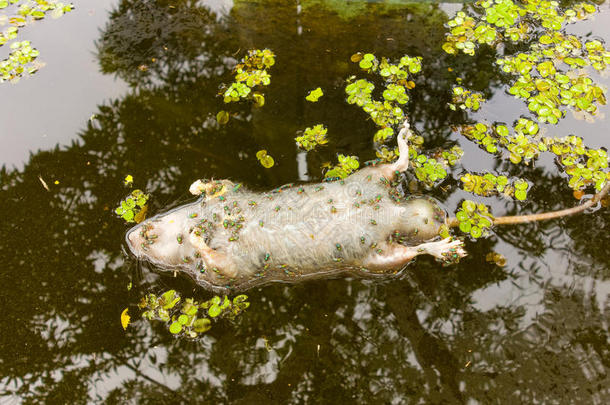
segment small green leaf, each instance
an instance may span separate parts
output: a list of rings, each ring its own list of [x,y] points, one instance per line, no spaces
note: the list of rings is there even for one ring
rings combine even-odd
[[[169,328],[170,333],[175,334],[177,334],[181,332],[183,327],[184,326],[180,323],[176,321],[172,323]]]
[[[228,123],[230,116],[228,112],[223,110],[222,110],[217,113],[216,118],[217,122],[221,125]]]
[[[222,311],[221,307],[219,305],[215,304],[208,309],[208,313],[210,317],[214,318],[220,315]]]
[[[319,87],[314,90],[310,91],[307,97],[306,98],[307,101],[313,102],[317,102],[320,97],[323,96],[323,92],[321,88]]]
[[[527,196],[527,192],[524,190],[516,190],[514,195],[516,199],[521,201],[525,200]]]
[[[211,329],[211,321],[207,318],[199,318],[194,321],[193,326],[194,331],[199,333],[203,333]]]

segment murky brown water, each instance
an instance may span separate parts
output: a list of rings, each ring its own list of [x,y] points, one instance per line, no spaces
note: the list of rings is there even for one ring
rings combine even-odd
[[[375,128],[362,111],[344,102],[343,79],[357,71],[348,58],[357,51],[371,51],[380,56],[399,57],[406,53],[424,56],[424,69],[406,110],[430,148],[458,143],[465,149],[464,167],[469,170],[496,170],[528,178],[534,183],[528,203],[518,205],[499,199],[485,199],[496,214],[536,212],[574,205],[570,191],[550,159],[531,169],[499,164],[464,138],[458,139],[449,127],[462,117],[446,108],[454,78],[445,68],[450,64],[460,71],[465,85],[484,92],[490,100],[475,118],[509,122],[527,111],[523,104],[506,95],[504,83],[491,62],[496,57],[492,49],[455,60],[441,52],[445,21],[462,6],[394,3],[257,1],[213,2],[120,1],[103,6],[78,5],[75,13],[31,27],[28,35],[48,65],[35,76],[16,85],[3,84],[0,105],[3,171],[0,175],[1,284],[0,400],[9,403],[397,403],[607,403],[610,398],[609,300],[610,286],[610,211],[499,230],[495,237],[466,245],[471,255],[457,266],[441,267],[428,257],[411,264],[402,279],[383,282],[343,279],[314,281],[298,285],[273,285],[249,291],[251,306],[236,322],[221,321],[200,341],[175,340],[163,326],[138,320],[135,304],[147,292],[175,288],[188,296],[209,297],[185,279],[164,277],[138,265],[122,251],[125,227],[111,212],[126,191],[121,184],[126,173],[153,194],[152,212],[187,198],[188,185],[198,177],[230,178],[258,190],[298,180],[321,178],[320,165],[341,153],[358,155],[362,161],[374,157],[371,141]],[[217,86],[231,81],[231,67],[247,48],[272,48],[277,56],[264,108],[255,110],[244,104],[227,126],[218,128],[213,116],[223,107]],[[557,135],[582,134],[591,146],[609,146],[606,120],[588,124],[570,117],[548,130]],[[300,156],[293,141],[297,131],[317,123],[327,124],[331,142],[318,152]],[[610,11],[605,3],[595,20],[570,27],[572,32],[609,39]],[[467,194],[452,186],[450,193],[430,192],[452,211]],[[276,158],[276,167],[264,170],[253,155],[265,148]],[[491,249],[507,257],[507,266],[500,268],[484,261]],[[306,103],[303,95],[319,86],[326,90],[321,103]],[[119,323],[120,312],[128,306],[135,322],[125,332]],[[42,188],[38,175],[50,185],[50,193]],[[59,38],[71,38],[64,47],[57,44]]]

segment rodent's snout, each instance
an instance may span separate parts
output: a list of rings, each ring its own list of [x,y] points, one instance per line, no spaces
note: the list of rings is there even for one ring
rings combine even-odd
[[[128,242],[131,246],[132,248],[137,242],[137,231],[134,229],[133,229],[128,233],[127,238]]]
[[[135,255],[137,256],[137,248],[140,243],[141,243],[139,240],[140,226],[137,226],[128,231],[128,232],[126,236],[126,241],[130,251]]]
[[[132,228],[126,235],[126,242],[130,250],[135,256],[140,257],[145,255],[149,257],[152,245],[159,241],[158,236],[159,230],[157,226],[153,225],[152,221],[147,221]]]
[[[129,230],[126,236],[126,241],[130,250],[133,254],[137,256],[142,253],[143,250],[147,250],[148,241],[149,237],[148,232],[153,226],[149,224],[139,224]]]

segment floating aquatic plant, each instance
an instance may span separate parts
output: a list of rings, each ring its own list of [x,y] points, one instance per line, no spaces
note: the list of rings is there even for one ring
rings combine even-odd
[[[456,165],[464,154],[463,150],[459,146],[455,145],[451,149],[447,150],[442,150],[441,155],[444,164],[448,166],[452,166]]]
[[[541,0],[525,0],[516,4],[509,0],[477,1],[475,7],[459,13],[448,24],[450,30],[443,48],[449,53],[463,52],[472,55],[481,43],[496,44],[504,37],[516,41],[532,38],[534,42],[528,48],[516,53],[497,58],[496,63],[512,80],[508,92],[516,98],[524,100],[528,108],[540,123],[557,124],[569,109],[592,116],[596,114],[599,105],[606,104],[605,89],[598,85],[583,68],[589,67],[602,72],[610,61],[610,53],[599,40],[583,40],[577,36],[565,33],[563,29],[566,24],[586,18],[597,11],[595,5],[583,2],[562,10],[558,2]],[[571,136],[563,138],[544,136],[540,135],[538,124],[532,120],[522,117],[513,126],[513,133],[503,124],[488,126],[482,123],[462,126],[462,133],[491,153],[498,153],[502,147],[508,151],[510,161],[515,164],[529,163],[547,150],[557,156],[557,162],[569,177],[569,186],[576,191],[593,186],[598,192],[610,178],[606,150],[585,147],[581,137]],[[469,188],[478,187],[486,194],[492,178],[484,175],[482,179],[473,176],[462,178],[469,180],[464,184]],[[514,198],[523,199],[527,196],[527,181],[514,183]],[[497,34],[493,40],[491,34],[484,40],[480,39],[481,32],[495,30]],[[520,32],[524,35],[513,35]]]
[[[216,118],[217,122],[221,125],[228,123],[230,116],[230,115],[227,111],[223,110],[222,110],[217,113]]]
[[[458,108],[463,110],[468,109],[474,111],[478,111],[482,103],[486,101],[481,93],[473,92],[461,86],[455,86],[452,90],[452,103],[449,104],[449,107],[454,111]]]
[[[575,136],[569,136],[564,138],[544,138],[544,146],[557,156],[559,165],[563,166],[565,172],[569,177],[569,186],[575,190],[580,190],[588,186],[594,186],[597,191],[600,191],[607,181],[610,181],[610,173],[607,171],[608,167],[608,155],[606,150],[602,149],[594,149],[584,146],[582,138]]]
[[[394,137],[394,127],[404,121],[404,113],[401,107],[409,101],[408,90],[415,88],[415,82],[411,79],[413,75],[419,73],[422,68],[422,58],[405,55],[396,64],[385,58],[378,60],[376,56],[370,53],[358,53],[351,56],[351,60],[368,73],[378,75],[383,81],[383,88],[381,92],[381,100],[373,99],[374,84],[366,79],[349,78],[345,89],[348,103],[357,105],[367,112],[375,124],[380,128],[375,134],[373,139],[375,143],[380,144],[376,152],[377,156],[383,161],[390,161],[396,159],[398,154],[395,148],[390,149],[383,144]],[[446,165],[450,162],[454,164],[459,158],[462,152],[459,148],[445,154],[443,158],[430,157],[417,153],[423,141],[422,137],[415,136],[408,140],[412,147],[410,159],[417,178],[429,187],[447,177]],[[468,105],[472,108],[478,108],[483,96],[469,92]]]
[[[486,262],[495,264],[496,265],[500,267],[504,267],[506,265],[507,261],[505,257],[501,254],[496,252],[489,252],[486,256],[485,258]]]
[[[13,81],[21,77],[25,74],[32,75],[40,68],[32,63],[39,54],[38,50],[32,48],[29,41],[22,41],[20,42],[13,42],[10,46],[11,51],[7,59],[0,61],[0,82],[9,81]]]
[[[120,202],[120,206],[115,209],[115,213],[128,223],[134,222],[139,223],[144,219],[147,211],[147,202],[150,195],[145,193],[138,189],[132,191],[130,195]]]
[[[310,91],[308,95],[306,96],[306,100],[312,102],[317,102],[319,98],[323,96],[324,93],[320,87],[319,87],[314,90]]]
[[[270,168],[274,166],[274,158],[269,155],[268,155],[266,150],[259,150],[256,154],[257,159],[258,159],[262,166],[266,168]]]
[[[462,188],[466,191],[482,196],[490,196],[500,194],[510,197],[514,197],[518,200],[524,200],[527,196],[527,189],[529,188],[529,184],[524,179],[517,179],[511,183],[507,177],[502,175],[496,176],[490,173],[479,175],[471,173],[468,173],[461,176]]]
[[[415,86],[414,82],[410,79],[412,75],[420,72],[422,57],[403,56],[398,63],[391,63],[386,57],[379,60],[372,53],[358,53],[351,56],[351,60],[359,65],[359,67],[369,73],[377,75],[383,79],[384,85],[381,95],[383,100],[373,100],[372,93],[375,88],[374,84],[366,79],[355,80],[355,76],[350,78],[345,89],[348,103],[357,105],[362,108],[381,129],[382,133],[377,137],[376,142],[383,136],[383,140],[388,139],[393,135],[392,126],[401,123],[404,118],[404,113],[401,106],[407,103],[409,99],[407,91]]]
[[[266,86],[270,84],[271,77],[267,71],[270,68],[275,64],[275,55],[271,50],[267,49],[260,50],[259,49],[249,50],[247,54],[235,68],[235,82],[231,83],[223,92],[223,98],[225,103],[229,103],[247,99],[253,101],[257,106],[262,107],[265,101],[264,95],[260,91],[256,91],[259,87]]]
[[[60,2],[43,0],[0,0],[0,17],[9,23],[9,27],[0,33],[0,47],[17,38],[19,33],[19,30],[34,20],[40,20],[44,18],[49,14],[54,18],[58,18],[75,8],[72,4],[65,4]],[[24,76],[33,74],[43,65],[34,63],[39,54],[38,50],[32,47],[30,41],[24,40],[10,43],[9,47],[11,50],[7,58],[0,61],[0,83],[7,81],[15,82]],[[7,13],[7,9],[12,5],[17,9],[12,13]]]
[[[466,200],[462,202],[460,210],[455,214],[459,222],[459,229],[463,232],[471,236],[476,239],[482,236],[488,236],[489,230],[493,223],[493,217],[489,211],[487,206],[483,204],[478,204],[470,200]]]
[[[325,173],[325,180],[341,179],[345,178],[355,170],[359,168],[360,164],[356,156],[345,156],[339,153],[338,158],[339,163],[333,167]]]
[[[411,154],[410,159],[412,166],[414,166],[414,171],[416,178],[430,188],[439,180],[442,180],[447,177],[447,172],[442,161],[419,154],[414,150]]]
[[[328,139],[326,138],[327,130],[322,124],[318,124],[311,128],[306,128],[302,135],[295,138],[298,146],[306,151],[310,151],[314,149],[319,145],[324,145],[328,143]]]
[[[498,150],[498,140],[489,132],[490,128],[486,125],[482,123],[477,123],[473,125],[466,125],[461,128],[461,133],[465,136],[473,141],[490,153],[496,153]]]
[[[160,321],[165,323],[170,333],[191,338],[196,338],[201,334],[207,332],[212,326],[212,320],[223,318],[233,319],[250,306],[246,295],[238,295],[231,300],[228,296],[215,296],[209,300],[202,302],[195,301],[192,297],[184,299],[174,290],[167,290],[159,296],[151,293],[142,298],[138,307],[143,310],[142,317],[151,321]]]

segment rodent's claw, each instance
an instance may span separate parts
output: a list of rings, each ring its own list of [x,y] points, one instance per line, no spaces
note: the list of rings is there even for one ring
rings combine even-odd
[[[462,241],[458,239],[454,240],[450,242],[451,238],[447,238],[442,241],[447,243],[446,244],[441,254],[440,260],[446,265],[458,263],[460,258],[467,256],[467,252],[464,250]]]
[[[407,140],[413,135],[412,131],[410,129],[410,125],[407,117],[405,120],[400,127],[400,130],[398,135],[398,139],[402,139]]]
[[[463,248],[463,242],[460,240],[453,240],[449,237],[439,241],[426,243],[420,246],[419,248],[421,252],[429,254],[446,264],[457,263],[461,257],[466,257],[467,253]]]

